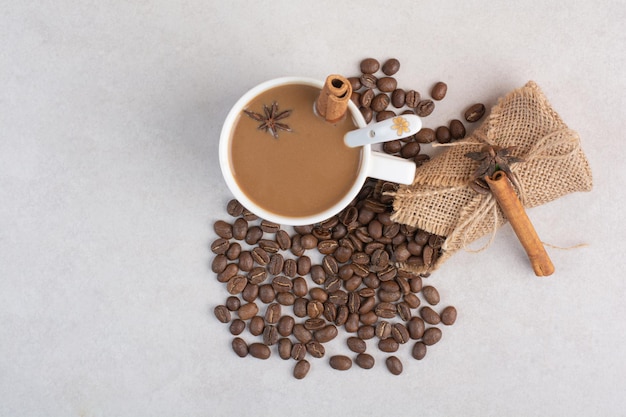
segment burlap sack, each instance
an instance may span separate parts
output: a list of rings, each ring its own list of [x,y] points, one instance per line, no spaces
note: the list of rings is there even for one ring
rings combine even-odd
[[[525,208],[529,208],[544,204],[572,192],[592,190],[592,176],[588,162],[581,148],[578,134],[567,126],[553,109],[540,89],[534,82],[530,81],[523,87],[513,91],[501,99],[492,109],[488,118],[467,138],[451,144],[447,150],[418,168],[412,185],[399,187],[394,194],[394,209],[393,220],[446,237],[439,256],[433,265],[415,266],[399,265],[419,272],[432,271],[440,266],[455,252],[487,234],[492,234],[507,221],[491,193],[479,194],[467,185],[478,163],[467,157],[465,153],[478,151],[486,144],[498,145],[504,147],[517,146],[512,155],[523,158],[524,162],[511,164],[517,194]]]

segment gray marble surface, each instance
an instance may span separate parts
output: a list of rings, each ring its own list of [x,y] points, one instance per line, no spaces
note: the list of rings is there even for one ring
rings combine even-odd
[[[624,129],[626,45],[626,5],[619,1],[439,1],[357,2],[84,1],[67,0],[32,2],[7,0],[0,8],[0,416],[115,416],[358,415],[557,416],[626,416],[626,342],[624,186],[626,177]],[[579,133],[594,174],[594,191],[574,194],[528,211],[543,241],[565,247],[586,243],[585,247],[567,250],[548,249],[557,270],[550,278],[535,278],[509,225],[501,229],[490,247],[479,253],[460,252],[428,279],[441,292],[443,303],[457,306],[459,318],[421,363],[411,359],[408,347],[398,353],[406,365],[403,374],[395,378],[383,366],[384,356],[376,352],[377,366],[371,370],[332,371],[325,359],[317,360],[305,381],[291,378],[292,361],[240,359],[231,351],[229,330],[212,316],[212,308],[226,298],[226,291],[209,270],[213,221],[226,217],[225,204],[231,197],[221,177],[217,156],[219,132],[229,108],[250,87],[277,76],[298,75],[323,79],[328,73],[355,74],[362,57],[400,58],[399,83],[426,92],[438,80],[446,81],[450,92],[424,124],[433,127],[459,116],[470,103],[494,104],[499,96],[534,79],[567,124]],[[340,339],[327,346],[327,354],[346,352]]]

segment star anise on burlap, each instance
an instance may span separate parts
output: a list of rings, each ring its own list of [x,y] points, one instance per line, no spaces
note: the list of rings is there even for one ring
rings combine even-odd
[[[516,148],[515,146],[504,148],[494,145],[487,145],[478,152],[470,152],[465,154],[465,156],[476,161],[480,162],[479,166],[475,170],[470,180],[470,187],[476,191],[483,194],[489,192],[489,188],[484,178],[493,176],[496,171],[503,171],[512,180],[512,173],[510,168],[510,164],[523,161],[523,159],[510,155],[510,152]]]
[[[278,111],[278,104],[275,100],[271,106],[263,105],[264,114],[262,114],[246,110],[243,110],[245,114],[254,120],[262,123],[258,127],[258,129],[263,130],[270,133],[274,138],[278,138],[278,130],[293,131],[287,124],[278,122],[278,121],[286,118],[291,114],[292,110],[285,110],[281,112]]]

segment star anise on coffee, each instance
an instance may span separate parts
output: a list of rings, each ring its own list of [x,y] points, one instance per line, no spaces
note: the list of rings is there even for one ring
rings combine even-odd
[[[465,154],[465,156],[476,161],[480,162],[479,166],[475,170],[470,180],[470,186],[476,191],[483,194],[489,192],[489,187],[483,178],[493,176],[496,171],[502,171],[510,178],[512,178],[512,173],[510,168],[510,164],[523,161],[523,159],[510,155],[510,152],[517,147],[513,146],[504,148],[496,145],[487,145],[478,152],[470,152]]]
[[[279,113],[278,104],[275,100],[271,106],[263,105],[264,114],[262,114],[246,110],[243,110],[245,114],[254,120],[262,123],[258,127],[258,129],[263,130],[270,133],[274,138],[278,138],[278,130],[291,131],[293,130],[286,124],[278,121],[284,119],[291,115],[291,110],[285,110]]]

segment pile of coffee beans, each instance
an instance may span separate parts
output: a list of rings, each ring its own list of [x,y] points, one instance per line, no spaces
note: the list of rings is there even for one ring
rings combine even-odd
[[[400,70],[400,62],[394,58],[388,59],[381,65],[376,58],[366,58],[360,62],[360,75],[349,77],[353,92],[351,99],[359,108],[367,123],[373,120],[380,121],[402,114],[416,114],[423,118],[429,116],[435,110],[435,101],[444,100],[448,90],[447,83],[440,81],[431,86],[430,98],[423,97],[417,89],[406,89],[398,87],[398,83],[394,75]],[[447,126],[443,125],[433,128],[424,127],[416,134],[400,140],[391,141],[384,143],[383,148],[386,153],[414,160],[418,166],[430,158],[427,154],[420,153],[420,144],[425,144],[433,142],[445,143],[464,138],[466,134],[466,127],[460,119],[452,119]],[[485,113],[485,105],[478,103],[469,107],[464,114],[465,120],[470,123],[478,122]]]
[[[349,370],[353,363],[364,369],[375,367],[375,356],[367,352],[368,343],[387,356],[385,365],[392,374],[399,375],[403,368],[401,360],[393,354],[405,345],[411,346],[412,357],[419,360],[424,358],[427,349],[442,338],[441,324],[450,325],[456,321],[456,309],[451,305],[439,310],[440,295],[434,287],[423,283],[428,276],[411,272],[411,266],[431,265],[437,259],[444,238],[391,220],[392,200],[386,193],[395,189],[398,185],[369,179],[352,203],[339,214],[319,224],[294,227],[291,233],[280,225],[258,218],[233,199],[227,204],[227,212],[232,216],[230,221],[218,220],[213,225],[218,238],[210,245],[215,256],[210,267],[229,294],[224,303],[213,308],[217,320],[229,325],[233,351],[239,356],[267,359],[274,355],[286,360],[294,360],[293,376],[297,379],[305,378],[310,369],[312,360],[326,357],[326,343],[340,336],[346,337],[346,351],[331,355],[327,361],[334,370]],[[409,267],[403,269],[397,268],[400,263]]]

